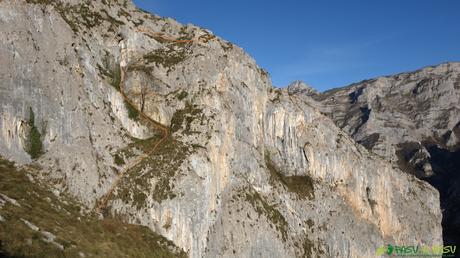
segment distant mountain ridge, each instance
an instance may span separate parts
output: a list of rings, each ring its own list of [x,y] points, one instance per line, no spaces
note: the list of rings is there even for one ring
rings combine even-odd
[[[406,172],[412,174],[429,182],[441,192],[441,206],[444,211],[443,224],[445,242],[460,244],[460,218],[459,214],[460,200],[460,125],[460,63],[444,63],[439,65],[427,67],[413,72],[404,73],[367,80],[344,87],[330,90],[320,94],[307,94],[299,92],[298,95],[305,96],[320,109],[323,113],[328,115],[336,124],[363,146],[394,164]]]

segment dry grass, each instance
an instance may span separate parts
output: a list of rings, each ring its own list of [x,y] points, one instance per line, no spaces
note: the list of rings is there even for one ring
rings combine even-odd
[[[0,222],[0,256],[15,257],[80,257],[80,252],[89,257],[186,257],[186,254],[178,250],[171,242],[142,226],[125,224],[120,218],[111,218],[100,220],[92,214],[86,215],[80,214],[80,206],[67,197],[58,198],[50,192],[46,186],[42,186],[37,181],[33,183],[26,176],[27,171],[16,169],[12,163],[0,159],[0,193],[16,200],[21,206],[16,206],[7,202],[0,210],[0,214],[4,220]],[[51,232],[56,237],[55,244],[43,241],[43,231]],[[20,219],[26,219],[41,229],[35,232]],[[58,248],[56,244],[61,245],[63,249]]]
[[[177,196],[174,190],[174,181],[179,168],[191,152],[190,148],[181,142],[169,137],[154,154],[146,158],[140,163],[132,168],[122,180],[117,190],[116,197],[128,203],[133,202],[139,209],[145,205],[146,194],[151,195],[154,200],[158,202],[168,199],[172,199]],[[136,143],[138,149],[145,151],[149,141],[140,141]],[[150,182],[153,177],[157,183],[153,186]]]

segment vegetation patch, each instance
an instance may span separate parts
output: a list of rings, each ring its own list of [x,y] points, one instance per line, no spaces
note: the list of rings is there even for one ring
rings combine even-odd
[[[51,192],[47,186],[38,181],[31,182],[27,176],[29,172],[24,169],[16,169],[13,163],[0,158],[0,199],[10,198],[16,201],[17,205],[6,201],[0,210],[1,219],[0,224],[0,257],[7,257],[146,257],[186,257],[186,254],[163,237],[142,226],[126,224],[119,218],[108,218],[100,221],[95,214],[83,215],[80,211],[80,206],[70,198],[62,195],[58,198]],[[54,240],[50,241],[46,236],[53,236]]]
[[[313,220],[309,219],[306,221],[306,224],[310,227],[308,228],[312,228],[314,225],[314,224]]]
[[[120,166],[126,164],[126,161],[132,158],[136,157],[138,152],[146,153],[151,147],[155,145],[156,141],[157,143],[160,138],[159,134],[148,139],[138,139],[133,137],[131,138],[132,142],[128,146],[124,148],[119,150],[112,154],[113,160],[114,158],[114,163]]]
[[[316,243],[308,238],[308,236],[305,236],[305,238],[303,242],[301,242],[303,250],[303,256],[301,257],[314,257],[323,256],[325,253],[323,249],[324,247],[324,242],[318,239],[318,240]]]
[[[176,197],[174,190],[174,181],[179,168],[191,152],[191,148],[183,143],[168,137],[156,150],[154,153],[129,170],[118,186],[116,196],[127,203],[133,202],[139,208],[144,206],[148,194],[156,201],[160,203],[167,199],[172,199]],[[137,147],[145,152],[149,151],[162,137],[156,136],[151,139],[144,141],[137,142]]]
[[[170,68],[182,62],[187,58],[186,53],[184,49],[177,50],[169,49],[158,49],[151,52],[145,55],[144,54],[144,59],[149,63],[154,63],[158,65],[160,65],[166,68]]]
[[[121,166],[125,164],[125,162],[121,155],[117,153],[118,154],[113,155],[114,161],[115,164],[119,166]]]
[[[233,44],[229,42],[221,42],[221,46],[224,51],[227,52],[233,50]]]
[[[120,86],[121,80],[121,71],[120,64],[115,62],[111,62],[109,53],[107,53],[103,56],[102,61],[103,65],[102,66],[98,64],[97,66],[101,74],[108,78],[110,85],[114,87],[117,91],[121,92]],[[140,117],[140,115],[137,109],[131,105],[128,101],[124,100],[124,103],[126,110],[127,108],[128,116],[130,119],[138,121]]]
[[[122,89],[120,89],[121,77],[121,70],[119,65],[116,65],[113,70],[111,74],[111,77],[110,84],[119,91]]]
[[[315,198],[314,191],[314,180],[307,175],[297,176],[286,176],[279,171],[271,160],[270,155],[267,151],[265,154],[265,162],[270,176],[269,181],[270,179],[270,184],[274,186],[278,183],[282,185],[290,192],[296,194],[299,198],[304,199],[308,198],[308,199],[312,200]]]
[[[198,39],[204,43],[207,43],[212,40],[216,39],[216,36],[211,34],[207,32],[205,34],[201,35]]]
[[[267,78],[269,77],[269,75],[268,71],[265,70],[265,69],[257,67],[258,70],[261,75]]]
[[[314,253],[316,250],[314,243],[307,237],[305,237],[305,239],[302,245],[304,252],[304,257],[313,257]]]
[[[105,53],[102,57],[102,65],[97,64],[97,67],[100,73],[107,78],[111,86],[112,86],[118,91],[120,91],[121,75],[121,70],[119,62],[116,62],[109,52],[105,52]]]
[[[182,109],[176,110],[176,111],[173,115],[171,122],[171,132],[178,132],[180,129],[185,134],[189,135],[197,132],[195,132],[191,130],[191,126],[192,122],[196,119],[201,119],[199,120],[204,121],[205,117],[204,113],[203,115],[203,110],[197,107],[199,106],[195,105],[190,104],[192,103],[187,102],[186,101],[185,107]]]
[[[179,101],[181,101],[185,99],[188,95],[188,93],[186,91],[182,90],[181,92],[176,95],[178,96],[176,96]]]
[[[79,32],[81,30],[94,28],[94,27],[98,26],[104,22],[108,22],[109,26],[108,30],[114,32],[125,22],[120,21],[109,15],[106,10],[102,10],[99,12],[95,11],[95,9],[92,5],[92,1],[83,1],[79,4],[73,5],[56,0],[25,0],[29,3],[47,5],[52,5],[70,27],[75,33]]]
[[[128,116],[129,118],[137,121],[138,120],[140,115],[137,109],[130,104],[130,103],[125,100],[124,101],[124,105],[128,112]]]
[[[137,63],[138,64],[133,64],[128,67],[127,70],[129,72],[137,71],[138,72],[143,72],[148,75],[150,75],[152,72],[154,68],[153,66],[147,66],[143,64]]]
[[[132,17],[130,13],[129,14],[126,10],[122,9],[119,9],[117,13],[118,16],[123,16],[127,19],[130,20],[131,16]]]
[[[282,94],[282,93],[280,89],[270,88],[269,89],[270,93],[274,93],[272,94],[275,95],[272,100],[272,102],[280,102],[280,101]]]
[[[282,214],[277,210],[275,205],[268,204],[266,200],[260,194],[253,190],[248,191],[250,192],[246,192],[245,200],[251,204],[259,216],[263,215],[276,227],[277,231],[281,233],[283,241],[287,241],[288,225],[286,220]]]
[[[38,129],[35,125],[35,116],[33,111],[31,107],[29,109],[29,119],[28,123],[29,127],[29,131],[27,135],[26,146],[25,150],[29,154],[32,159],[36,159],[42,155],[43,153],[43,147],[42,138],[41,134]]]
[[[169,44],[170,50],[173,51],[171,48],[172,47],[181,47],[183,48],[190,45],[191,44],[191,40],[189,37],[185,36],[177,37],[179,38],[170,39],[169,36],[157,35],[159,36],[148,35],[147,33],[147,36],[154,39],[158,42],[164,44]]]

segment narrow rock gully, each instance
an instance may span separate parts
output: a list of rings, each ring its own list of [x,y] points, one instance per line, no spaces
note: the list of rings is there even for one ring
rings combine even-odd
[[[166,126],[154,120],[137,108],[137,107],[133,102],[126,94],[124,90],[124,83],[126,78],[126,74],[127,66],[123,67],[120,66],[120,81],[119,86],[120,92],[124,100],[136,110],[142,118],[144,118],[148,125],[152,127],[155,130],[161,131],[162,135],[161,139],[158,140],[147,153],[144,153],[131,162],[119,173],[106,194],[97,202],[96,208],[96,212],[101,213],[105,213],[108,204],[112,196],[114,191],[120,182],[126,174],[128,174],[131,169],[140,163],[146,158],[154,154],[157,149],[166,141],[170,134],[169,128]],[[152,32],[146,29],[139,29],[138,31],[150,36],[159,38],[163,40],[178,43],[190,43],[195,41],[193,40],[179,40],[172,37],[166,36],[160,33]]]

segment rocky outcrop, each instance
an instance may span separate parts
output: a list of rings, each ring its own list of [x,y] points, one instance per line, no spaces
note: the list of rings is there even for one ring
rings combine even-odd
[[[374,255],[376,248],[388,243],[440,244],[441,240],[439,198],[435,188],[405,173],[357,144],[314,105],[298,97],[296,93],[318,94],[299,85],[283,90],[273,88],[267,73],[240,48],[215,36],[210,32],[192,25],[185,25],[140,11],[127,1],[30,1],[0,2],[0,8],[2,77],[7,78],[1,88],[0,154],[23,164],[32,163],[42,167],[42,178],[51,184],[57,193],[66,191],[92,209],[111,188],[115,189],[103,213],[107,216],[120,216],[132,223],[144,225],[165,237],[194,257],[368,257]],[[140,113],[169,128],[168,137],[155,151],[139,162],[139,157],[148,153],[161,135]],[[28,131],[33,127],[38,128],[43,149],[33,158],[28,151]],[[122,97],[122,90],[133,103],[129,103]],[[34,125],[30,123],[30,109],[34,114]],[[127,171],[118,181],[121,171]]]
[[[287,89],[290,94],[299,94],[309,96],[315,96],[319,94],[315,89],[301,81],[295,81],[288,86]]]
[[[302,93],[295,94],[318,108],[324,113],[333,119],[336,124],[351,136],[360,144],[406,172],[412,174],[429,182],[439,190],[441,195],[441,206],[444,211],[443,221],[444,237],[446,244],[459,244],[460,226],[457,218],[458,210],[459,155],[460,117],[460,63],[447,63],[432,67],[429,67],[413,72],[384,77],[365,81],[341,88],[314,95]]]

